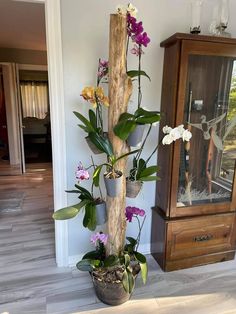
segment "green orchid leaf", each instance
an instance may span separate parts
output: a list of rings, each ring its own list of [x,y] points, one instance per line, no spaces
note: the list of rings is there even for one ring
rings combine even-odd
[[[131,120],[123,120],[119,122],[118,122],[116,126],[113,129],[114,132],[116,136],[123,140],[126,140],[128,138],[129,134],[135,130],[136,126],[136,125],[135,121]]]
[[[52,219],[59,220],[65,220],[73,218],[78,214],[78,210],[74,207],[65,207],[67,208],[63,208],[55,212],[52,217],[54,218]]]
[[[99,185],[100,174],[103,166],[103,165],[99,165],[101,166],[98,166],[95,170],[93,174],[93,183],[97,188]]]
[[[141,276],[144,284],[146,283],[147,279],[148,269],[146,259],[146,257],[142,254],[138,252],[134,252],[135,256],[138,261],[140,265],[141,271]]]
[[[148,274],[148,270],[147,263],[140,263],[141,272],[141,276],[144,284],[146,284]]]
[[[153,174],[158,172],[159,171],[159,167],[156,165],[148,167],[140,172],[140,177],[147,177]]]
[[[132,154],[134,154],[138,152],[139,150],[140,152],[140,149],[136,149],[136,150],[131,151],[123,155],[122,155],[115,159],[114,164],[121,159],[122,159]]]
[[[109,255],[104,261],[104,267],[111,267],[119,264],[119,258],[115,255]]]
[[[85,201],[82,201],[78,204],[71,206],[63,208],[54,212],[53,217],[56,220],[65,220],[73,218],[78,214],[81,208],[85,206],[88,202],[88,200],[83,200]]]
[[[93,200],[93,197],[90,192],[86,189],[82,187],[77,184],[75,184],[75,187],[79,190],[81,194],[84,194],[87,198],[88,199]]]
[[[137,245],[137,240],[131,237],[126,237],[126,238],[133,247],[135,247],[136,243]]]
[[[125,270],[123,274],[122,283],[125,291],[128,292],[129,292],[129,280],[127,271]]]
[[[147,75],[145,71],[131,70],[127,72],[127,75],[132,78],[138,77],[139,75],[147,77],[150,81],[151,81],[150,77]]]
[[[88,128],[89,132],[95,132],[95,130],[89,120],[87,119],[81,114],[79,112],[73,111],[73,112],[76,116],[85,126],[86,127]]]
[[[139,162],[138,163],[136,178],[138,181],[140,177],[140,173],[145,169],[146,169],[146,163],[144,159],[140,158]]]
[[[125,264],[126,267],[128,267],[130,263],[130,258],[129,254],[124,254]]]
[[[123,121],[130,120],[134,119],[134,115],[127,112],[125,112],[121,114],[118,121],[120,122]]]
[[[87,133],[91,132],[89,131],[91,130],[87,127],[83,125],[79,124],[77,125]]]
[[[160,113],[159,111],[149,111],[144,109],[140,107],[141,108],[139,108],[135,111],[134,116],[135,118],[142,117],[149,117],[157,115],[157,116],[161,114]]]
[[[111,156],[113,155],[113,148],[111,143],[108,138],[101,135],[97,133],[93,132],[91,133],[89,133],[89,137],[93,144],[102,152],[106,153],[106,155]]]
[[[137,160],[135,156],[133,159],[133,167],[134,169],[137,168]]]
[[[76,264],[77,269],[79,269],[81,271],[90,271],[90,272],[95,268],[100,266],[100,260],[87,259],[83,259]]]
[[[90,123],[94,129],[95,131],[97,128],[97,121],[96,116],[93,110],[89,109],[89,117]]]
[[[160,116],[155,115],[157,116],[142,117],[138,117],[136,120],[137,123],[140,124],[152,124],[156,122],[160,121]]]
[[[97,251],[92,251],[88,252],[83,256],[82,261],[83,259],[98,260],[100,258],[100,254],[99,251],[95,250]]]
[[[83,222],[84,227],[87,227],[89,230],[94,231],[96,228],[96,209],[94,203],[89,202],[89,203],[86,204],[85,209],[85,213],[84,217]]]
[[[135,283],[133,273],[132,275],[132,271],[127,270],[128,277],[129,287],[129,293],[132,293],[134,288]]]
[[[74,193],[78,194],[82,193],[78,190],[67,190],[64,192],[70,193]]]
[[[160,179],[160,177],[156,176],[149,176],[147,177],[139,177],[138,180],[141,181],[147,181],[145,182],[150,181],[159,181]]]
[[[132,254],[134,250],[134,247],[130,244],[126,244],[124,248],[124,251],[129,252],[127,253]]]

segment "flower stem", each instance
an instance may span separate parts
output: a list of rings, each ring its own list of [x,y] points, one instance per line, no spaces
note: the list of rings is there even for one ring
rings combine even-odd
[[[138,77],[138,108],[140,108],[142,99],[141,84],[141,74],[140,76],[141,68],[141,45],[139,45],[139,59],[138,72],[139,70]]]
[[[138,234],[136,241],[137,241],[137,245],[135,250],[138,251],[138,246],[139,248],[141,234],[142,230],[146,217],[145,215],[142,223],[141,225],[138,217],[139,216],[135,216],[138,222],[139,233]]]
[[[101,190],[100,185],[98,186],[101,198],[102,200],[103,198],[102,191]],[[95,166],[94,161],[92,156],[89,157],[91,157],[92,165],[95,171]],[[93,193],[93,183],[92,185],[92,195]]]
[[[146,165],[148,163],[151,158],[157,150],[160,144],[161,144],[162,138],[157,145],[154,150],[151,154],[146,161]]]
[[[147,139],[150,133],[152,126],[152,124],[150,124],[148,131],[142,144],[136,156],[135,157],[138,161],[139,159],[141,154]]]
[[[126,50],[126,73],[128,69],[127,62],[128,53],[129,41],[130,37],[129,39],[129,35],[127,35],[127,39]]]
[[[97,88],[99,86],[100,80],[99,76],[99,72],[100,60],[102,59],[99,58],[98,66],[97,75]]]

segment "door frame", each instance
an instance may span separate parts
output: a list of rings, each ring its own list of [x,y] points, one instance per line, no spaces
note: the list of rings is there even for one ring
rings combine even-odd
[[[61,23],[61,11],[60,0],[17,0],[23,2],[44,3],[45,7],[46,36],[47,50],[48,77],[49,87],[50,110],[52,145],[53,175],[54,211],[67,206],[67,196],[65,192],[67,188],[66,139],[65,125],[63,73],[62,50]],[[69,265],[68,260],[69,260],[68,239],[68,225],[67,221],[55,221],[55,239],[56,261],[58,267],[65,267]]]
[[[48,78],[49,84],[49,91],[51,119],[52,147],[53,173],[54,203],[54,211],[67,206],[67,196],[65,192],[67,188],[67,181],[66,146],[65,116],[64,97],[62,49],[61,24],[61,11],[60,0],[45,0],[46,39],[47,43]],[[55,221],[56,258],[56,262],[59,267],[68,266],[69,253],[68,246],[68,221]],[[36,0],[32,1],[35,2],[39,2]]]

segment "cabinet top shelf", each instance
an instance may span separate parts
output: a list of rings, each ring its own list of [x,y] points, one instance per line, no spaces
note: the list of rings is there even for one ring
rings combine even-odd
[[[165,40],[160,43],[160,46],[163,47],[167,47],[175,43],[175,42],[185,40],[200,41],[216,43],[232,44],[236,44],[236,38],[231,38],[215,36],[202,35],[183,33],[176,33],[174,34]]]

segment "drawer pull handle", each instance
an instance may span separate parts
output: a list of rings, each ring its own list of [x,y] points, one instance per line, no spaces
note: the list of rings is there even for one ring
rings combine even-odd
[[[211,240],[213,237],[213,235],[209,234],[205,235],[196,236],[193,238],[195,242],[202,242]]]

